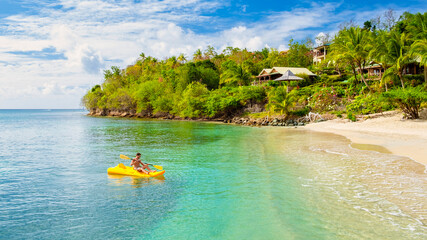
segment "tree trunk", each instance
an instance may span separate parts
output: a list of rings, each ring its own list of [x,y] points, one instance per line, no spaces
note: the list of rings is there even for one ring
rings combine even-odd
[[[387,79],[384,80],[385,87],[386,93],[388,90]],[[388,69],[384,67],[383,66],[384,69],[384,73],[386,72],[385,71]],[[381,71],[380,74],[382,78],[383,76],[385,74],[382,74],[381,74]]]
[[[424,68],[424,76],[426,87],[427,85],[427,65],[425,65]]]
[[[351,69],[352,67],[353,74],[355,78],[356,82],[357,80],[357,74],[355,69],[356,68],[352,66]]]
[[[402,87],[404,90],[405,87],[403,82],[403,78],[402,73],[400,70],[398,73],[399,78],[401,82]]]
[[[362,81],[363,81],[371,93],[371,91],[372,91],[368,84],[367,83],[363,75],[363,71],[362,66],[363,65],[359,64],[359,68],[361,76]]]

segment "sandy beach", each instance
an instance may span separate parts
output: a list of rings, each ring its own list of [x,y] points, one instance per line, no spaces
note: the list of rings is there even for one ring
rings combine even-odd
[[[368,119],[355,122],[351,122],[346,119],[336,119],[318,123],[309,124],[304,128],[316,131],[333,133],[345,136],[352,141],[352,146],[356,148],[375,150],[386,153],[388,152],[397,155],[410,157],[412,159],[427,166],[427,120],[402,120],[402,112],[393,111],[382,114],[370,115]],[[382,146],[378,148],[373,145]]]

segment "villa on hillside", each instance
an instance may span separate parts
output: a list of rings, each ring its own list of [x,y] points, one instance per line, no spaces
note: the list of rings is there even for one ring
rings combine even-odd
[[[367,73],[368,77],[367,79],[370,80],[379,80],[381,79],[383,74],[384,74],[384,68],[379,64],[373,64],[366,66],[363,71],[363,73]]]
[[[367,74],[367,80],[381,80],[382,76],[384,73],[384,68],[379,64],[373,63],[363,68],[363,73]],[[420,65],[418,61],[417,62],[411,63],[406,65],[403,69],[403,75],[413,75],[422,74],[424,67]],[[357,70],[360,74],[360,71],[357,67]]]
[[[327,53],[328,49],[330,45],[329,43],[322,45],[317,47],[312,50],[313,58],[313,63],[316,64],[317,64],[325,60]]]
[[[263,69],[258,76],[255,76],[259,79],[253,82],[252,85],[258,85],[266,82],[271,80],[276,81],[296,81],[301,80],[303,79],[296,76],[294,75],[303,74],[314,77],[316,75],[306,68],[283,67],[282,67],[274,67],[270,69]]]

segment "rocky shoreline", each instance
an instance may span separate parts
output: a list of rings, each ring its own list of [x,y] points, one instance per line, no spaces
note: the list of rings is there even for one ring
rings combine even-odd
[[[306,116],[297,118],[296,117],[290,118],[283,115],[273,116],[269,116],[257,118],[246,116],[240,116],[216,118],[182,118],[178,116],[173,115],[169,113],[161,112],[154,114],[149,111],[135,112],[137,111],[122,111],[118,110],[98,109],[91,109],[88,115],[91,116],[100,116],[115,117],[134,118],[153,119],[176,120],[185,120],[202,121],[221,122],[229,124],[233,124],[251,126],[296,126],[303,126],[310,122],[320,122],[325,120],[320,114],[310,113]]]

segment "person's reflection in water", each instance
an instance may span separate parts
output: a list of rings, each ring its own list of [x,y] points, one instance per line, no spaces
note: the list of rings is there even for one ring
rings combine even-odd
[[[132,184],[134,188],[138,188],[149,185],[162,184],[164,183],[165,177],[163,176],[158,176],[160,177],[152,178],[132,178]]]
[[[118,185],[126,185],[128,184],[135,188],[139,188],[151,185],[159,184],[163,184],[165,179],[165,177],[164,176],[160,176],[155,178],[141,178],[125,176],[115,175],[109,175],[109,179],[111,179],[115,180],[115,184]]]
[[[144,185],[148,184],[150,181],[150,179],[148,178],[132,178],[132,183],[131,183],[134,188],[140,188]]]

